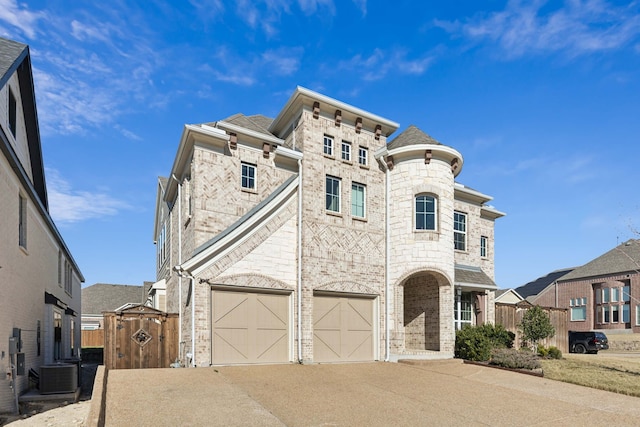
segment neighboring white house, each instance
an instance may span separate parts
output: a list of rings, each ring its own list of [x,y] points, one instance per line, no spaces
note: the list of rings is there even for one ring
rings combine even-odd
[[[397,123],[313,91],[298,86],[275,119],[237,114],[217,122],[185,126],[170,174],[158,180],[154,239],[157,246],[157,279],[166,289],[167,311],[180,313],[180,358],[189,365],[204,366],[225,364],[394,360],[401,357],[444,358],[453,356],[456,327],[494,321],[494,222],[504,214],[487,204],[491,197],[454,181],[463,168],[463,157],[456,149],[442,144],[412,125],[388,143],[387,138],[399,128]]]
[[[80,343],[81,283],[84,279],[75,261],[50,216],[44,172],[29,49],[27,45],[0,38],[0,272],[2,295],[0,302],[0,396],[0,412],[15,411],[15,396],[29,388],[27,372],[62,359],[79,356]]]

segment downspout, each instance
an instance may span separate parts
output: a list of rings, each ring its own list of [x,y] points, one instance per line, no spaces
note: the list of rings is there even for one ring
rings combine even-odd
[[[180,277],[185,277],[190,280],[191,294],[191,299],[190,301],[192,309],[191,312],[191,347],[191,364],[194,368],[196,366],[195,359],[195,279],[193,275],[186,270],[183,269],[181,265],[176,265],[174,269]]]
[[[389,271],[391,254],[390,245],[390,220],[389,216],[390,212],[390,186],[389,169],[385,162],[385,249],[386,252],[385,257],[385,324],[385,362],[389,362],[390,358],[390,331],[389,320],[390,316],[389,297],[390,292]]]
[[[391,255],[390,240],[390,220],[389,216],[390,210],[390,180],[389,176],[390,170],[383,156],[387,154],[386,146],[382,149],[374,153],[376,160],[380,161],[385,170],[385,275],[384,273],[385,280],[385,311],[384,315],[385,341],[385,354],[384,361],[389,362],[391,357],[390,350],[390,295],[390,279],[389,270]]]
[[[178,188],[178,265],[182,265],[182,214],[181,216],[182,211],[181,202],[182,198],[181,193],[182,184],[178,180],[174,174],[172,174],[172,178],[177,182]],[[178,273],[178,287],[179,293],[178,297],[179,303],[179,328],[178,343],[179,357],[182,358],[182,316],[183,318],[182,309],[182,275]]]
[[[302,159],[301,157],[297,159],[298,167],[298,212],[298,218],[297,243],[298,247],[297,256],[298,261],[297,266],[297,332],[298,338],[297,343],[298,364],[302,364],[303,360],[302,353],[302,181],[303,176],[302,165]],[[297,127],[296,125],[292,133],[293,144],[294,150],[296,145],[295,131]]]

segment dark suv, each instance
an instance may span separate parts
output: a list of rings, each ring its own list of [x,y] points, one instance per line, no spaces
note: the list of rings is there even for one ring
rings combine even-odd
[[[587,332],[569,331],[569,353],[591,353],[596,354],[600,350],[605,350],[609,348],[608,343],[608,339],[604,333],[591,331]]]

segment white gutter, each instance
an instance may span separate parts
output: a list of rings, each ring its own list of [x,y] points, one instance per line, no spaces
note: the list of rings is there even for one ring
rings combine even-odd
[[[191,356],[192,354],[191,362],[192,366],[196,368],[195,343],[195,298],[196,294],[195,289],[195,278],[189,274],[191,285],[191,308],[192,306],[191,315]]]
[[[390,252],[390,221],[389,217],[390,207],[390,187],[389,170],[383,156],[387,153],[386,145],[375,152],[374,157],[378,160],[382,160],[385,170],[385,312],[384,316],[385,322],[385,355],[384,362],[390,362],[390,343],[389,339],[390,335],[390,328],[389,324],[390,314],[389,300],[390,288],[389,268],[391,255]]]

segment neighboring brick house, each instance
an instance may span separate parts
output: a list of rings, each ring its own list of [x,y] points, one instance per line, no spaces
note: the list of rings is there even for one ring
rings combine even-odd
[[[29,48],[23,44],[0,38],[0,283],[3,287],[0,302],[0,373],[0,412],[15,411],[15,397],[29,387],[27,372],[31,369],[38,370],[40,366],[79,355],[80,341],[81,284],[84,278],[50,215],[44,171]]]
[[[86,330],[104,329],[103,318],[103,312],[107,311],[111,312],[116,311],[130,305],[134,305],[143,304],[147,302],[149,286],[110,284],[97,283],[82,289],[82,308],[81,329]]]
[[[464,165],[461,154],[411,126],[387,144],[387,138],[397,130],[399,124],[299,86],[275,119],[238,114],[217,122],[185,126],[169,178],[159,178],[154,233],[157,249],[157,280],[166,286],[167,311],[180,313],[180,356],[188,365],[205,366],[220,364],[394,360],[400,357],[453,357],[455,327],[494,320],[494,220],[505,215],[487,204],[492,198],[454,181]]]
[[[533,302],[541,306],[556,307],[569,309],[569,330],[585,331],[594,329],[611,331],[622,330],[640,333],[640,240],[631,239],[580,267],[574,269],[558,278],[538,293]]]

